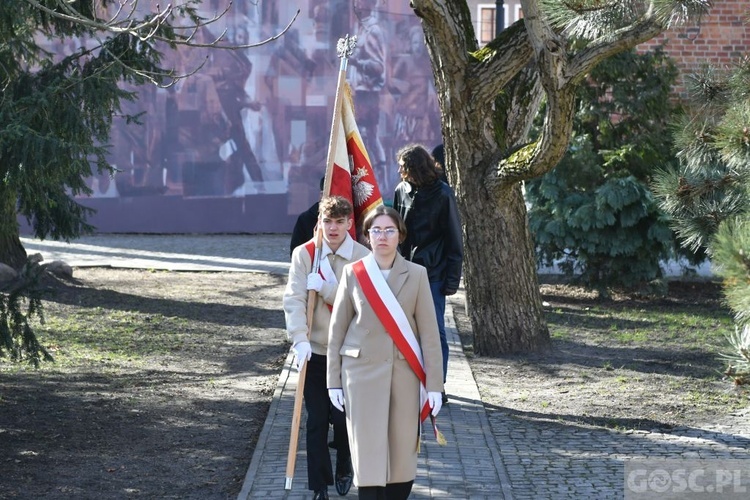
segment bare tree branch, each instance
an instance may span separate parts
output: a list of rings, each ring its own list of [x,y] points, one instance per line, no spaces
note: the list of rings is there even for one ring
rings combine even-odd
[[[211,42],[203,43],[197,43],[193,41],[193,36],[197,30],[215,23],[224,17],[232,6],[231,0],[223,11],[207,19],[202,20],[198,23],[192,23],[180,26],[169,24],[170,17],[175,16],[184,19],[188,17],[179,12],[184,5],[175,6],[170,3],[162,10],[156,4],[156,12],[142,19],[136,17],[139,0],[126,0],[131,4],[126,16],[121,16],[126,1],[121,1],[115,13],[106,20],[95,18],[90,18],[77,11],[67,0],[55,0],[58,9],[52,9],[44,5],[38,0],[24,0],[31,6],[54,18],[87,27],[94,30],[116,34],[127,34],[143,41],[159,41],[174,45],[196,47],[230,49],[244,49],[258,47],[276,40],[288,31],[301,12],[299,8],[283,30],[278,33],[259,42],[239,45],[224,45],[220,44],[226,33],[226,29]],[[191,32],[187,35],[182,35],[172,38],[159,34],[166,25],[176,32]]]
[[[416,15],[431,26],[431,30],[425,32],[428,50],[433,52],[432,59],[440,62],[440,66],[449,71],[458,80],[463,80],[464,84],[468,84],[466,71],[469,61],[471,52],[476,51],[477,47],[476,39],[469,37],[465,27],[471,25],[470,13],[465,2],[438,2],[426,0],[412,0],[410,3]],[[431,39],[432,33],[439,33],[441,37],[440,44]],[[451,50],[437,50],[450,46]],[[464,50],[455,50],[459,46]],[[461,18],[461,22],[454,21]]]
[[[519,21],[500,33],[498,37],[483,48],[472,54],[478,62],[471,70],[471,78],[475,79],[479,84],[473,87],[475,98],[483,102],[492,102],[500,90],[506,86],[532,59],[534,54],[523,21]],[[500,46],[504,50],[497,50]]]
[[[577,78],[586,73],[602,61],[615,54],[628,49],[653,38],[665,29],[650,16],[639,22],[618,30],[611,35],[594,41],[574,56],[566,71],[566,78],[570,80]]]
[[[496,187],[541,176],[557,164],[566,151],[572,131],[576,86],[589,71],[606,58],[652,38],[665,29],[665,25],[653,16],[653,9],[646,9],[642,17],[635,22],[590,42],[583,49],[571,54],[565,43],[546,20],[537,0],[521,0],[525,15],[524,22],[528,30],[528,35],[535,54],[538,72],[546,97],[546,114],[538,141],[522,148],[501,162],[497,174]]]

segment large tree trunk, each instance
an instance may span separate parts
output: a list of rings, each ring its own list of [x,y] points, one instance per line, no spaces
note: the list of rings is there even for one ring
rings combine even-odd
[[[537,282],[536,260],[532,239],[528,231],[526,208],[520,184],[508,188],[502,202],[488,196],[486,190],[478,186],[471,189],[472,196],[458,198],[466,230],[464,271],[470,317],[474,334],[474,351],[480,355],[492,355],[543,350],[550,346],[549,332],[543,316],[541,296]]]
[[[474,350],[478,355],[494,356],[511,353],[532,352],[548,348],[550,344],[549,332],[543,314],[537,278],[534,246],[528,231],[526,209],[520,181],[491,182],[500,168],[501,151],[509,149],[525,137],[542,94],[535,78],[526,71],[515,83],[521,90],[506,89],[504,102],[495,99],[499,92],[490,93],[482,99],[476,97],[482,88],[483,76],[469,86],[462,73],[454,71],[455,63],[434,64],[436,86],[441,107],[446,155],[446,167],[460,209],[464,231],[464,278],[467,294],[467,303],[474,336]],[[446,32],[436,31],[428,34],[438,44],[449,45],[442,37]],[[509,108],[515,94],[523,97],[514,110]]]
[[[26,252],[20,240],[19,226],[17,221],[16,204],[16,195],[14,191],[5,187],[0,183],[0,263],[8,265],[17,270],[21,269],[26,260]]]

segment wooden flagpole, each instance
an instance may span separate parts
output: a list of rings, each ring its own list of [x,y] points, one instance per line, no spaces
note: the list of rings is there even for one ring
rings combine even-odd
[[[333,116],[326,163],[326,169],[324,187],[322,195],[324,197],[330,194],[333,166],[338,139],[338,124],[341,119],[342,92],[346,78],[346,72],[348,60],[356,45],[356,36],[350,37],[348,35],[343,38],[339,39],[337,45],[337,54],[341,61],[336,90],[334,104]],[[294,403],[287,461],[285,489],[291,490],[295,466],[299,435],[304,387],[307,367],[306,362],[299,374]],[[316,248],[311,272],[316,274],[319,270],[323,231],[319,224],[316,231]],[[307,312],[308,340],[310,336],[317,292],[311,289],[308,293],[307,306]]]

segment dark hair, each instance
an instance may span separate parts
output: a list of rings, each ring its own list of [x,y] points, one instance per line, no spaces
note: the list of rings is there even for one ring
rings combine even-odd
[[[403,169],[407,180],[418,187],[429,185],[440,178],[440,173],[436,166],[433,158],[422,145],[416,144],[411,144],[403,147],[397,152],[397,161],[399,164],[403,163]]]
[[[391,207],[381,204],[367,214],[362,227],[363,232],[369,240],[369,229],[372,227],[374,219],[381,215],[385,215],[391,218],[395,224],[399,232],[399,243],[403,243],[407,234],[406,226],[399,212]]]
[[[334,219],[351,217],[353,213],[353,206],[346,198],[339,196],[330,196],[328,197],[323,197],[319,204],[319,217],[329,217]]]
[[[434,147],[431,153],[435,161],[436,167],[438,171],[440,180],[449,185],[445,165],[444,144],[442,143]]]
[[[431,154],[437,164],[444,168],[445,163],[444,156],[444,145],[441,143],[433,148]]]

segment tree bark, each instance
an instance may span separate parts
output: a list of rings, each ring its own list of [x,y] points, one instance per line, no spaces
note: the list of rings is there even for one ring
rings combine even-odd
[[[544,350],[550,346],[549,332],[543,314],[542,303],[537,278],[536,261],[533,242],[528,229],[526,208],[520,183],[507,188],[501,203],[478,185],[470,190],[480,196],[459,197],[459,204],[465,227],[464,271],[470,317],[474,334],[474,351],[480,355],[493,355]]]
[[[21,269],[26,261],[26,252],[20,240],[20,236],[19,225],[17,221],[16,204],[16,195],[14,191],[0,184],[0,262],[9,266],[17,270]]]

